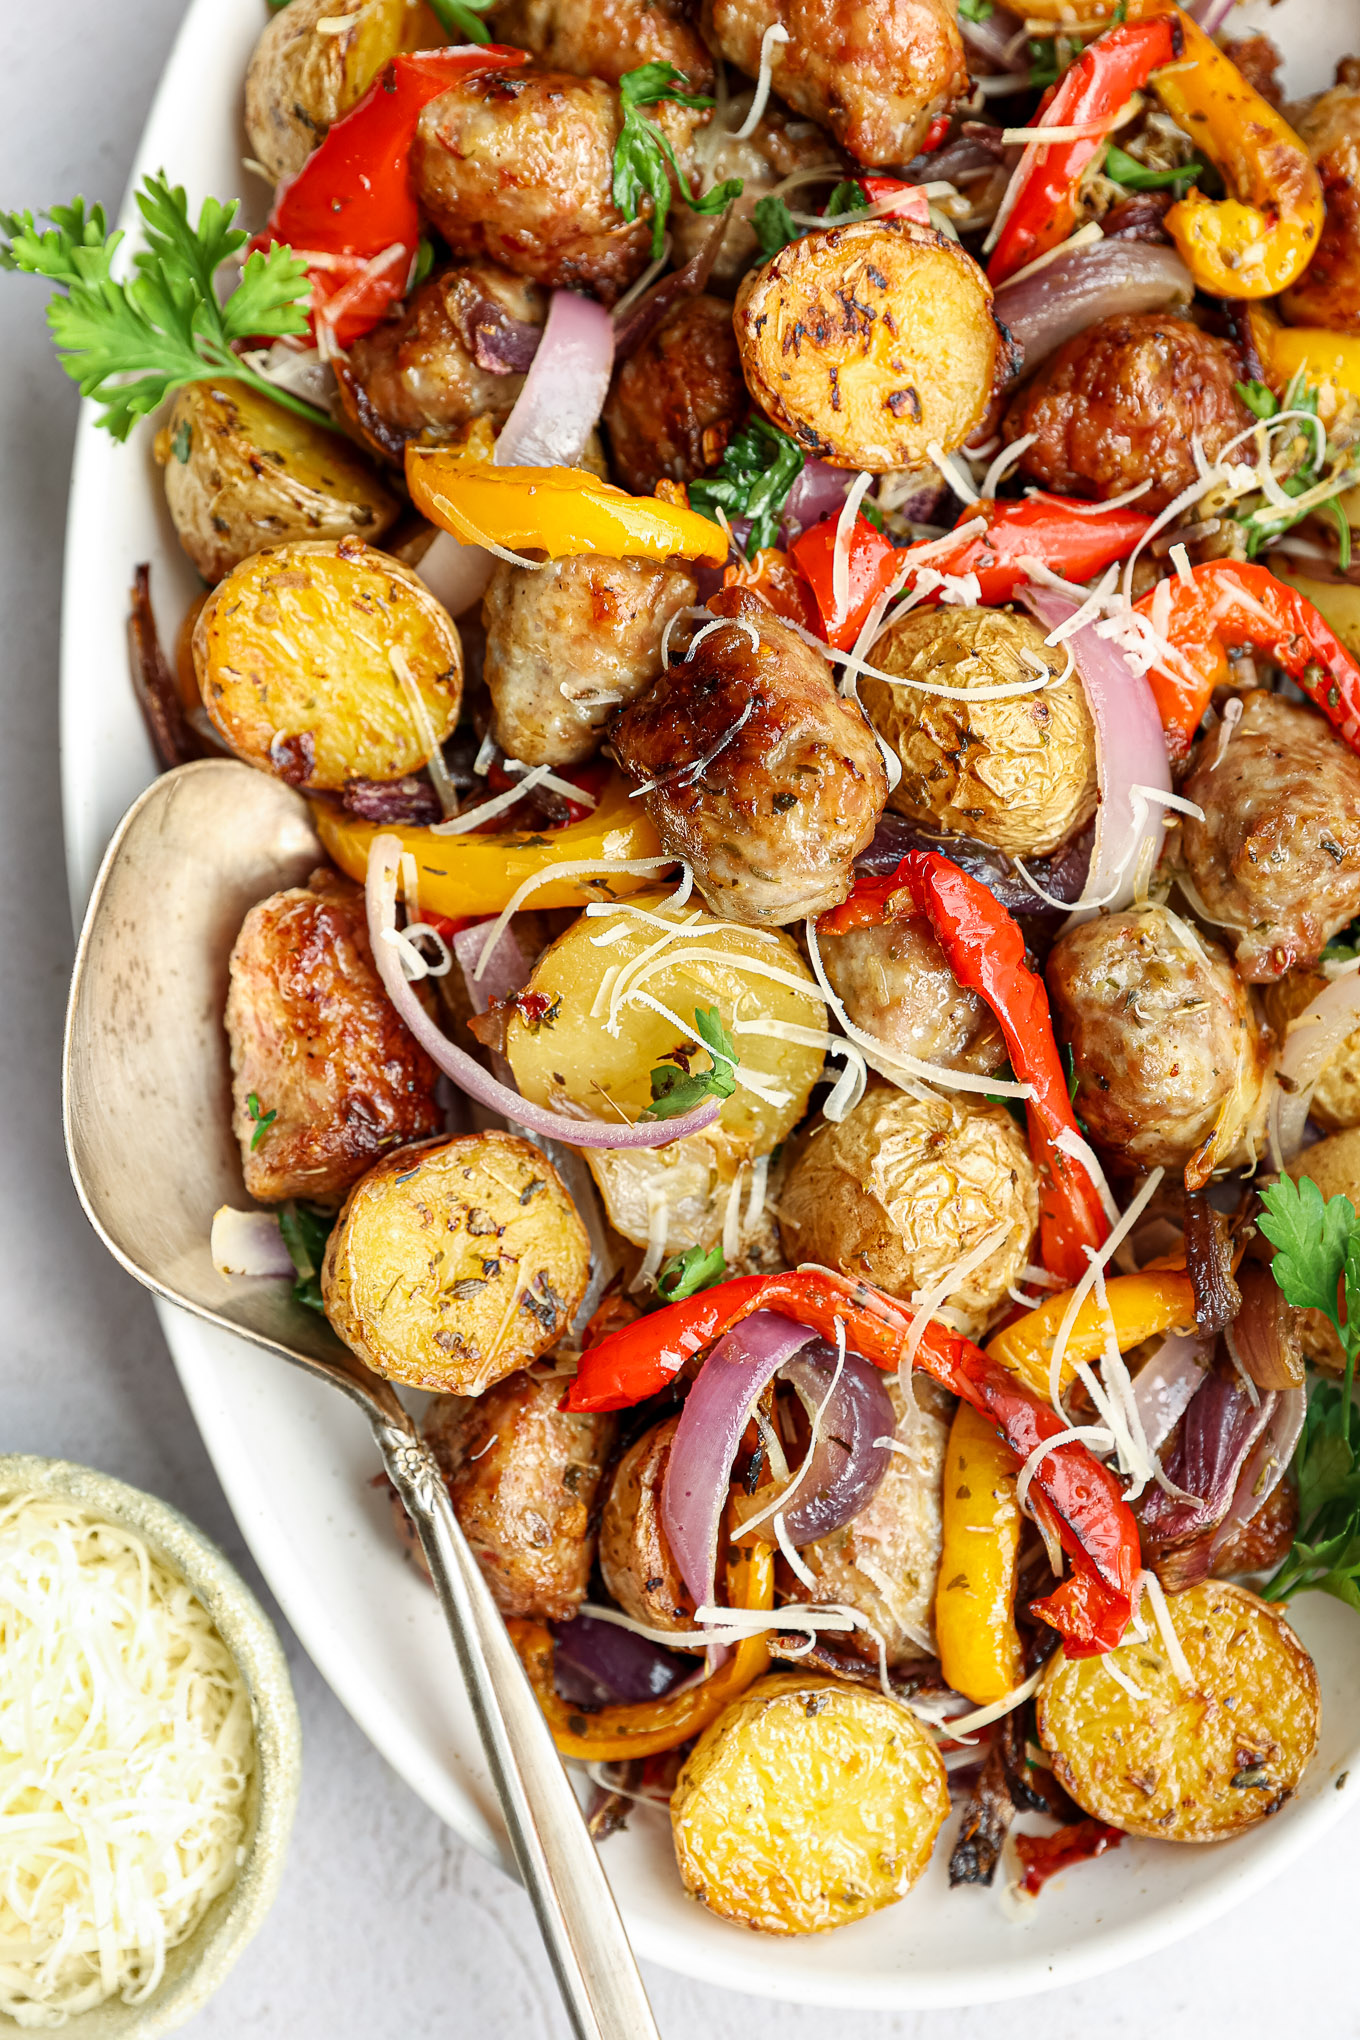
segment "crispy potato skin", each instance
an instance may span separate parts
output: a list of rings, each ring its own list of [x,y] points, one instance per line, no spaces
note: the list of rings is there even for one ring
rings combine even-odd
[[[998,1223],[1010,1229],[986,1259],[949,1298],[968,1336],[979,1337],[1008,1303],[1007,1286],[1019,1281],[1038,1221],[1038,1179],[1022,1132],[1005,1108],[960,1093],[917,1100],[873,1078],[862,1100],[838,1126],[826,1122],[802,1140],[780,1198],[781,1235],[789,1264],[814,1261],[871,1281],[901,1299],[930,1287]]]
[[[1084,826],[1096,810],[1098,787],[1094,728],[1077,673],[1037,692],[970,703],[926,692],[931,685],[977,688],[1034,680],[1043,665],[1057,678],[1067,663],[1063,649],[1046,647],[1042,628],[1026,615],[996,610],[943,609],[914,611],[895,623],[874,650],[874,665],[922,686],[894,685],[866,675],[861,679],[861,697],[872,724],[899,754],[903,773],[888,805],[929,828],[973,837],[1020,857],[1048,854]]]
[[[653,1427],[634,1441],[614,1470],[600,1523],[599,1558],[606,1587],[623,1612],[636,1620],[667,1631],[688,1631],[694,1628],[694,1601],[682,1580],[660,1520],[660,1503],[666,1467],[679,1420],[677,1415]]]
[[[353,343],[339,369],[339,386],[347,415],[369,445],[383,457],[400,462],[408,440],[434,445],[451,443],[474,419],[485,416],[499,428],[509,414],[524,384],[523,374],[494,372],[477,365],[477,322],[498,308],[512,319],[540,327],[546,317],[546,299],[539,287],[491,261],[452,265],[427,279],[396,312]]]
[[[253,51],[245,82],[245,125],[253,155],[276,181],[296,173],[332,123],[353,108],[381,67],[398,51],[437,47],[444,34],[433,14],[417,0],[363,0],[346,11],[347,27],[339,34],[317,32],[317,22],[336,18],[335,0],[291,0],[287,8],[271,16]]]
[[[1068,1662],[1061,1649],[1052,1660],[1035,1702],[1038,1733],[1059,1780],[1085,1812],[1133,1834],[1182,1843],[1212,1842],[1238,1834],[1277,1812],[1295,1793],[1316,1747],[1320,1698],[1313,1662],[1279,1611],[1242,1587],[1210,1580],[1168,1597],[1171,1618],[1194,1678],[1194,1691],[1185,1692],[1173,1674],[1155,1629],[1148,1642],[1123,1644],[1111,1657]],[[1147,1697],[1136,1701],[1108,1676],[1105,1664],[1113,1661]]]
[[[502,1614],[548,1621],[569,1621],[586,1596],[596,1543],[592,1513],[616,1425],[611,1416],[573,1414],[559,1408],[564,1385],[558,1375],[519,1371],[499,1382],[474,1401],[441,1397],[426,1413],[421,1427],[445,1478],[456,1514]]]
[[[703,20],[708,39],[728,60],[753,77],[759,72],[762,37],[772,25],[783,25],[791,40],[773,47],[773,88],[786,103],[826,128],[853,157],[867,165],[906,164],[921,147],[932,121],[968,89],[966,57],[953,9],[940,0],[705,0]]]
[[[981,418],[991,393],[1001,339],[991,309],[992,291],[980,267],[957,243],[915,222],[881,218],[805,234],[744,278],[736,298],[735,323],[747,385],[757,404],[807,452],[836,465],[877,472],[922,466],[932,441],[949,450],[963,442]]]
[[[516,1135],[489,1132],[426,1143],[386,1157],[355,1186],[330,1237],[321,1279],[326,1315],[341,1338],[375,1371],[406,1386],[476,1395],[550,1349],[566,1332],[585,1291],[589,1268],[589,1240],[571,1199],[542,1152]]]
[[[1206,910],[1235,943],[1237,968],[1250,983],[1269,983],[1294,965],[1315,963],[1326,943],[1360,911],[1360,761],[1314,709],[1289,703],[1261,689],[1246,695],[1242,718],[1218,768],[1214,770],[1215,744],[1202,745],[1182,791],[1204,811],[1204,821],[1188,816],[1181,832],[1181,855]]]
[[[462,652],[457,628],[439,603],[409,567],[351,537],[335,541],[298,541],[257,552],[228,573],[200,612],[192,637],[193,658],[203,704],[215,729],[237,757],[302,789],[340,791],[350,779],[395,780],[423,766],[429,750],[389,653],[403,654],[436,741],[443,742],[457,723],[462,694]]]
[[[718,298],[702,295],[679,300],[644,343],[617,368],[604,412],[614,477],[633,494],[650,494],[662,478],[686,484],[718,464],[729,440],[742,424],[749,408],[730,306]]]
[[[622,124],[618,92],[598,79],[528,70],[469,77],[430,103],[421,115],[412,152],[412,180],[420,202],[456,256],[487,257],[540,284],[588,290],[610,306],[645,268],[650,252],[650,201],[638,221],[626,222],[611,198],[613,155]],[[665,101],[648,113],[671,142],[686,173],[696,115]]]
[[[1006,1059],[1004,1042],[994,1015],[978,995],[959,987],[928,924],[919,917],[853,929],[841,935],[820,934],[819,945],[827,976],[853,1023],[893,1052],[981,1074],[993,1074]]]
[[[1008,443],[1033,432],[1038,437],[1019,460],[1020,471],[1057,493],[1105,500],[1147,480],[1153,484],[1139,500],[1140,510],[1159,511],[1196,478],[1192,441],[1197,434],[1210,461],[1252,420],[1233,387],[1243,372],[1234,348],[1185,320],[1162,312],[1108,316],[1064,344],[1014,397],[1002,428]]]
[[[724,590],[708,606],[743,621],[703,636],[690,656],[669,666],[646,696],[615,717],[610,744],[622,767],[640,781],[659,780],[641,799],[665,850],[692,863],[700,892],[715,915],[757,926],[782,925],[840,904],[852,887],[854,858],[870,841],[888,791],[881,753],[858,707],[838,696],[827,660],[756,599],[738,590]]]
[[[1355,1029],[1323,1065],[1309,1108],[1309,1117],[1329,1133],[1360,1126],[1360,1027]],[[1290,1025],[1325,988],[1328,980],[1319,973],[1300,968],[1262,989],[1261,1000],[1266,1019],[1281,1044]]]
[[[739,177],[744,187],[733,203],[731,216],[710,273],[710,285],[718,291],[728,291],[761,251],[751,219],[757,202],[793,171],[813,167],[826,167],[828,188],[844,176],[849,164],[822,129],[792,116],[771,99],[751,136],[739,141],[732,134],[717,142],[707,136],[704,150],[714,184]],[[713,221],[682,206],[673,210],[668,224],[676,242],[675,263],[682,264],[698,253],[713,228]],[[728,119],[732,127],[740,124],[741,110],[750,106],[752,94],[732,98]]]
[[[155,437],[155,456],[162,469],[167,502],[181,545],[204,579],[214,584],[252,553],[287,540],[355,536],[377,541],[397,517],[397,501],[344,440],[260,396],[238,382],[200,382],[177,392],[168,422]]]
[[[903,1897],[924,1870],[950,1804],[944,1765],[927,1732],[903,1706],[872,1690],[804,1672],[762,1677],[707,1728],[684,1763],[671,1803],[673,1837],[684,1887],[722,1918],[771,1934],[819,1932],[861,1918]]]
[[[1227,1116],[1215,1153],[1220,1167],[1259,1115],[1267,1055],[1245,987],[1218,944],[1202,934],[1196,938],[1208,964],[1191,953],[1160,906],[1145,911],[1107,914],[1062,933],[1050,954],[1046,973],[1059,1038],[1071,1045],[1077,1077],[1077,1108],[1097,1146],[1127,1169],[1181,1168],[1209,1137],[1225,1107]]]
[[[386,1151],[438,1132],[444,1120],[434,1095],[438,1072],[391,1007],[373,964],[362,890],[334,873],[317,871],[308,886],[276,893],[249,910],[231,952],[226,1018],[233,1070],[233,1129],[240,1143],[246,1191],[260,1201],[338,1199]],[[253,1093],[263,1114],[277,1114],[263,1130],[246,1103]]]
[[[1306,1176],[1315,1182],[1325,1199],[1344,1194],[1360,1210],[1360,1128],[1348,1128],[1310,1146],[1286,1165],[1286,1172],[1295,1182]],[[1318,1366],[1339,1376],[1344,1370],[1345,1358],[1336,1330],[1321,1311],[1304,1310],[1301,1326],[1305,1356]]]
[[[491,15],[496,40],[530,51],[539,66],[617,85],[624,73],[652,61],[667,61],[684,73],[691,93],[710,93],[714,77],[712,57],[690,20],[682,0],[502,0]]]
[[[1307,147],[1322,182],[1326,211],[1321,237],[1308,267],[1280,301],[1285,318],[1292,324],[1315,325],[1341,332],[1360,333],[1360,90],[1340,84],[1320,95],[1298,114],[1294,128]]]
[[[660,675],[662,635],[671,617],[697,600],[697,580],[685,564],[586,554],[566,557],[533,570],[498,562],[482,602],[486,644],[483,676],[492,698],[494,734],[508,756],[530,764],[568,765],[586,761],[600,747],[607,718],[621,704],[636,700]]]

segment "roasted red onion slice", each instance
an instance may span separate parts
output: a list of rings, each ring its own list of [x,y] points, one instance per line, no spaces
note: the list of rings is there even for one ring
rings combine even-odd
[[[784,548],[804,530],[840,512],[855,475],[854,470],[836,467],[816,458],[807,460],[790,490],[780,522],[778,542]]]
[[[694,1659],[685,1660],[621,1626],[583,1613],[568,1622],[552,1624],[559,1687],[577,1684],[562,1674],[575,1673],[583,1690],[565,1692],[567,1698],[592,1704],[602,1701],[632,1703],[658,1698],[694,1669]]]
[[[718,1530],[728,1491],[730,1471],[753,1404],[781,1367],[814,1338],[813,1331],[776,1312],[760,1311],[743,1321],[713,1346],[690,1390],[682,1411],[666,1467],[661,1500],[661,1524],[680,1573],[698,1608],[713,1604]]]
[[[627,359],[653,332],[674,305],[684,297],[701,294],[706,287],[732,212],[730,205],[716,222],[695,255],[682,267],[663,276],[635,302],[614,315],[614,352],[616,361]]]
[[[1018,75],[1028,73],[1031,62],[1023,21],[1014,14],[994,5],[983,19],[972,19],[960,11],[957,24],[964,40],[973,51],[1001,69]]]
[[[607,394],[614,358],[614,329],[608,313],[596,301],[560,289],[554,293],[540,343],[519,396],[496,442],[495,461],[500,466],[576,466],[600,415]]]
[[[1302,1388],[1305,1376],[1301,1331],[1301,1315],[1286,1299],[1267,1266],[1249,1261],[1240,1270],[1241,1307],[1233,1327],[1234,1355],[1259,1389],[1286,1391]]]
[[[1190,273],[1173,247],[1127,239],[1107,239],[1056,257],[1039,270],[1002,285],[995,294],[994,313],[1023,351],[1022,372],[1029,374],[1067,340],[1102,317],[1158,310],[1172,304],[1189,305],[1195,291]]]
[[[1331,982],[1290,1025],[1276,1073],[1276,1087],[1270,1110],[1271,1159],[1278,1165],[1291,1160],[1300,1150],[1314,1089],[1325,1064],[1342,1043],[1360,1024],[1360,972],[1352,972]]]
[[[1149,877],[1160,853],[1165,831],[1163,805],[1147,796],[1172,791],[1163,729],[1149,684],[1114,645],[1097,635],[1093,624],[1085,624],[1068,638],[1095,728],[1099,797],[1090,870],[1076,909],[1084,917],[1102,907],[1118,909],[1133,900],[1138,879]],[[1076,613],[1076,606],[1062,595],[1033,586],[1020,590],[1022,602],[1050,633]]]
[[[826,1341],[818,1340],[785,1364],[780,1377],[792,1384],[810,1420],[817,1422],[817,1438],[810,1462],[800,1473],[798,1489],[783,1513],[786,1535],[795,1549],[826,1536],[853,1519],[869,1502],[888,1470],[892,1446],[878,1441],[892,1439],[897,1419],[881,1372],[861,1356],[847,1352],[837,1378],[838,1354]]]
[[[544,326],[514,318],[493,298],[482,296],[464,321],[474,360],[486,372],[497,374],[527,373],[544,338]]]
[[[1238,1480],[1229,1509],[1210,1543],[1209,1568],[1235,1531],[1253,1519],[1274,1492],[1291,1463],[1303,1427],[1306,1405],[1306,1392],[1301,1386],[1277,1394],[1270,1418],[1247,1461]]]
[[[1134,1403],[1149,1446],[1154,1452],[1165,1441],[1201,1386],[1212,1359],[1212,1343],[1186,1334],[1172,1333],[1139,1371],[1133,1382]]]
[[[1049,916],[1066,914],[1076,903],[1085,885],[1091,858],[1093,828],[1087,827],[1049,857],[1027,860],[1025,867],[1034,883],[1028,885],[1002,852],[963,837],[941,837],[919,829],[904,817],[887,811],[881,816],[870,845],[855,860],[856,871],[871,875],[892,875],[904,856],[916,849],[942,853],[982,883],[1009,912]],[[1044,899],[1034,890],[1041,887]]]
[[[448,533],[439,531],[416,566],[416,572],[453,617],[460,617],[482,599],[496,565],[496,557],[483,547],[461,542]]]
[[[1150,1490],[1139,1504],[1138,1513],[1144,1536],[1163,1549],[1188,1542],[1223,1523],[1247,1460],[1274,1413],[1274,1394],[1260,1395],[1254,1404],[1241,1380],[1230,1370],[1218,1368],[1207,1374],[1185,1412],[1177,1439],[1163,1466],[1169,1481],[1195,1499],[1188,1501],[1169,1495],[1160,1488]]]
[[[488,1073],[473,1057],[451,1042],[432,1021],[405,975],[396,941],[395,882],[402,851],[401,839],[386,833],[375,838],[369,853],[366,888],[368,926],[374,960],[390,1000],[416,1039],[444,1073],[481,1104],[522,1128],[572,1146],[639,1149],[659,1147],[687,1137],[711,1125],[721,1109],[713,1098],[683,1117],[629,1125],[586,1118],[577,1120],[532,1104]]]
[[[210,1238],[210,1249],[214,1265],[220,1273],[260,1278],[294,1277],[294,1264],[283,1239],[276,1212],[257,1209],[244,1211],[222,1206],[213,1215]]]

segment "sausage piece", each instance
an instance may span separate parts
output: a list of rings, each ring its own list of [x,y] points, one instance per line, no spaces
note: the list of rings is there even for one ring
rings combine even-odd
[[[820,950],[825,970],[852,1023],[893,1053],[982,1074],[992,1074],[1006,1061],[1006,1048],[995,1017],[980,996],[959,986],[925,919],[912,917],[820,936]]]
[[[711,295],[680,299],[645,342],[617,368],[604,412],[615,478],[633,494],[651,494],[661,478],[686,484],[718,464],[729,440],[745,420],[749,406],[730,306]]]
[[[440,1131],[444,1118],[433,1097],[438,1073],[387,999],[373,963],[362,889],[329,871],[319,870],[305,887],[278,892],[249,911],[231,952],[226,1018],[233,1070],[233,1129],[240,1143],[246,1190],[258,1200],[337,1200],[386,1151]]]
[[[669,62],[684,74],[691,93],[710,93],[714,77],[712,57],[688,17],[682,0],[501,0],[492,15],[496,40],[530,51],[538,66],[617,84],[625,72],[653,61]]]
[[[694,1628],[694,1601],[682,1579],[662,1527],[660,1508],[665,1472],[679,1419],[677,1415],[643,1433],[625,1453],[614,1471],[601,1519],[599,1553],[605,1585],[624,1613],[635,1620],[666,1631],[688,1631]]]
[[[1321,95],[1296,119],[1296,130],[1308,149],[1322,182],[1326,209],[1323,230],[1315,253],[1299,280],[1284,295],[1280,304],[1290,324],[1319,326],[1343,332],[1360,333],[1360,90],[1340,84]]]

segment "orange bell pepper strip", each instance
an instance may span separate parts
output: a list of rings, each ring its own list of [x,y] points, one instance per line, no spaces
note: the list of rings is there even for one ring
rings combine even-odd
[[[1258,564],[1215,559],[1192,568],[1189,581],[1179,576],[1161,583],[1135,604],[1169,646],[1174,663],[1152,668],[1147,675],[1162,720],[1169,754],[1174,762],[1186,757],[1215,688],[1230,678],[1229,647],[1249,646],[1285,670],[1335,727],[1351,749],[1360,753],[1360,666],[1308,598]]]
[[[499,467],[452,450],[408,445],[405,457],[406,478],[414,506],[424,517],[462,542],[546,553],[550,559],[595,552],[613,558],[632,556],[663,560],[673,557],[700,558],[719,565],[727,560],[730,540],[718,524],[683,505],[653,497],[635,497],[581,468]]]
[[[1015,1689],[1024,1679],[1024,1655],[1013,1615],[1022,1518],[1017,1499],[1014,1455],[998,1437],[994,1426],[965,1401],[954,1414],[947,1445],[942,1493],[942,1546],[934,1607],[936,1635],[944,1682],[979,1706],[991,1705]]]
[[[1111,1322],[1121,1353],[1156,1335],[1196,1328],[1195,1296],[1191,1277],[1182,1270],[1155,1270],[1106,1277],[1105,1289],[1108,1314],[1091,1294],[1083,1300],[1068,1334],[1061,1367],[1061,1385],[1064,1390],[1074,1378],[1078,1365],[1101,1359]],[[1049,1398],[1051,1381],[1051,1359],[1056,1338],[1071,1301],[1071,1290],[1055,1295],[993,1335],[986,1347],[987,1354],[1036,1394]]]
[[[554,1641],[545,1624],[514,1618],[506,1623],[561,1755],[585,1761],[619,1761],[666,1752],[693,1738],[765,1671],[771,1658],[766,1634],[741,1638],[719,1669],[697,1684],[654,1700],[610,1705],[590,1714],[573,1706],[558,1693],[553,1680]],[[774,1605],[774,1551],[769,1545],[730,1546],[726,1572],[727,1600],[732,1609],[769,1611]]]

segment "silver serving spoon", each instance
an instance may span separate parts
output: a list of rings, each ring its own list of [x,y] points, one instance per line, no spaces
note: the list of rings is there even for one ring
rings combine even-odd
[[[386,1468],[418,1532],[456,1650],[521,1876],[529,1892],[575,2033],[583,2040],[656,2040],[656,2028],[617,1907],[572,1788],[500,1615],[462,1535],[436,1464],[395,1392],[345,1348],[321,1316],[295,1303],[283,1282],[237,1280],[228,1289],[211,1261],[211,1218],[218,1206],[246,1204],[237,1144],[231,1131],[228,1046],[223,1023],[230,949],[249,906],[278,889],[302,883],[324,857],[303,800],[282,783],[230,759],[186,764],[157,780],[129,811],[107,851],[86,916],[74,969],[64,1045],[64,1125],[74,1183],[92,1225],[121,1264],[153,1292],[323,1378],[360,1406],[370,1421]]]

